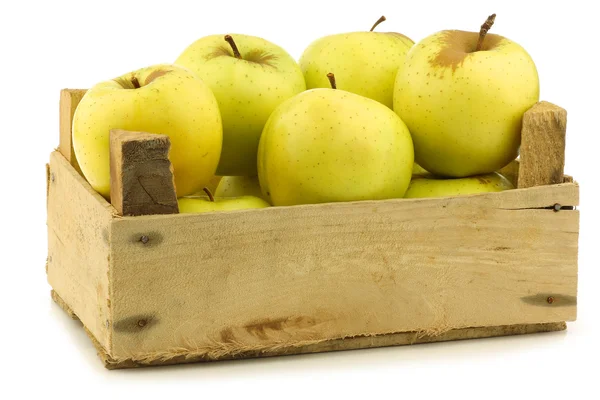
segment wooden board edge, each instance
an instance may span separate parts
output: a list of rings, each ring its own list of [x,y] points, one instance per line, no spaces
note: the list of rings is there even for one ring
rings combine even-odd
[[[62,309],[66,312],[69,317],[74,320],[80,320],[77,316],[71,309],[68,305],[53,288],[51,291],[51,297],[54,302]]]
[[[175,214],[179,212],[172,164],[169,158],[171,142],[167,135],[112,129],[110,133],[110,201],[119,214],[133,216],[159,214]]]
[[[565,109],[546,101],[540,101],[524,113],[522,122],[521,141],[519,152],[521,161],[518,176],[518,188],[525,188],[544,185],[559,184],[564,181],[565,151],[567,120],[567,113]]]
[[[385,347],[472,339],[560,331],[567,330],[566,322],[552,322],[546,323],[511,325],[454,329],[439,335],[421,335],[417,332],[403,332],[373,336],[363,336],[329,340],[303,346],[291,346],[269,351],[252,351],[235,354],[215,359],[199,356],[190,357],[185,353],[169,359],[156,359],[142,362],[138,360],[128,359],[114,360],[88,329],[83,325],[85,331],[95,347],[98,355],[105,366],[108,370],[191,363],[267,357],[304,354]],[[51,294],[52,298],[67,314],[71,318],[77,320],[77,317],[56,291],[52,290]]]
[[[428,204],[433,207],[437,206],[445,208],[450,207],[476,207],[484,209],[522,210],[553,209],[556,203],[564,207],[562,212],[574,212],[569,207],[579,207],[579,184],[575,182],[561,184],[509,190],[501,192],[475,194],[451,197],[373,200],[367,200],[348,202],[337,202],[317,204],[307,204],[288,206],[269,207],[257,209],[234,210],[225,212],[220,212],[165,214],[117,217],[114,222],[118,224],[140,224],[140,227],[147,223],[160,225],[169,223],[176,218],[190,220],[189,224],[216,219],[236,219],[245,214],[265,213],[264,216],[275,215],[282,218],[289,217],[292,212],[310,214],[317,212],[324,212],[329,209],[346,210],[350,212],[355,212],[361,208],[398,208],[402,207],[411,208],[419,204]]]
[[[117,212],[115,208],[101,195],[95,190],[91,186],[87,181],[82,175],[78,173],[74,166],[68,161],[60,151],[56,150],[50,153],[50,160],[56,159],[57,163],[59,163],[61,168],[63,168],[77,181],[82,185],[89,194],[91,196],[105,208],[112,212],[113,216],[117,216]],[[51,183],[52,177],[52,172],[50,166],[51,162],[47,170],[47,174]]]
[[[474,327],[451,330],[439,335],[428,335],[422,336],[417,332],[403,332],[372,336],[362,336],[328,340],[308,345],[284,347],[271,351],[250,351],[222,357],[215,359],[202,356],[183,354],[167,359],[154,359],[141,361],[132,359],[113,359],[99,344],[93,337],[89,334],[104,365],[108,370],[171,365],[204,362],[224,361],[231,360],[307,354],[397,346],[483,338],[561,331],[566,330],[566,321],[546,323],[510,325],[485,327]]]

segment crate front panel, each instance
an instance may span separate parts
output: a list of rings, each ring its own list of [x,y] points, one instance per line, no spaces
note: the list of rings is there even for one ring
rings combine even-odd
[[[239,352],[304,346],[336,338],[413,331],[434,334],[456,328],[566,321],[576,318],[578,210],[554,211],[543,207],[578,204],[578,186],[573,183],[488,194],[441,199],[397,200],[286,207],[223,213],[119,218],[113,222],[111,239],[113,336],[111,356],[115,359],[169,357],[183,354],[220,358]]]

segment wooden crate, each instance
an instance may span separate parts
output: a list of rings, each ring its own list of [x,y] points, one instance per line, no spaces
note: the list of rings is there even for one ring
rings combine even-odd
[[[70,144],[71,115],[83,91],[64,90],[61,95],[61,146],[51,154],[48,169],[48,253],[47,274],[54,299],[73,317],[81,320],[107,368],[115,368],[364,348],[561,330],[576,317],[578,227],[578,185],[568,178],[562,183],[452,198],[386,200],[270,208],[219,213],[119,216],[115,208],[92,189],[78,171]],[[511,179],[532,174],[514,162],[505,171]],[[522,153],[523,166],[529,156]]]

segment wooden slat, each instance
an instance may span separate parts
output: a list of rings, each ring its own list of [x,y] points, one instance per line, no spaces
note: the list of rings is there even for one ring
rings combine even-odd
[[[59,126],[60,130],[59,143],[59,150],[62,154],[77,171],[81,174],[81,170],[78,163],[73,150],[72,139],[72,123],[75,110],[87,90],[79,89],[62,89],[60,95],[60,115]]]
[[[524,114],[523,119],[520,154],[520,165],[518,183],[519,188],[563,183],[563,179],[565,159],[565,147],[567,116],[566,110],[548,102],[543,101],[536,104]]]
[[[280,347],[302,346],[347,336],[375,335],[413,331],[429,335],[472,326],[491,326],[569,321],[576,318],[578,211],[554,211],[541,208],[555,204],[578,205],[578,188],[575,183],[454,198],[376,201],[273,208],[220,213],[122,218],[114,221],[112,235],[114,343],[113,359],[167,357],[181,351],[191,356],[218,358],[245,351],[272,351]]]
[[[367,336],[328,340],[310,345],[282,347],[272,351],[250,351],[228,355],[218,360],[224,360],[279,356],[351,350],[406,345],[495,337],[559,331],[566,330],[566,322],[549,323],[520,325],[510,325],[490,327],[478,327],[458,329],[454,329],[439,335],[421,335],[417,332],[405,332],[374,336]],[[99,355],[107,369],[117,369],[143,367],[199,362],[217,361],[203,356],[196,356],[183,353],[174,357],[162,358],[147,358],[143,355],[137,358],[123,359],[113,359],[92,339],[97,347]]]
[[[233,359],[250,358],[337,351],[404,345],[494,337],[558,331],[566,330],[566,322],[549,323],[520,325],[512,325],[485,327],[474,327],[451,330],[445,333],[437,335],[421,335],[417,332],[402,332],[376,336],[351,337],[324,341],[310,345],[283,347],[268,352],[260,351],[252,351],[234,354],[221,358],[221,360]],[[215,361],[204,356],[192,356],[184,353],[173,357],[148,359],[143,356],[137,358],[117,359],[112,358],[98,342],[88,329],[83,327],[95,346],[102,361],[107,369],[116,369],[142,367],[198,362]],[[52,298],[72,319],[79,319],[55,291],[52,291]]]
[[[172,165],[168,157],[170,148],[170,140],[168,136],[141,132],[134,132],[116,129],[110,132],[110,171],[111,177],[110,186],[111,202],[119,214],[128,216],[159,214],[171,214],[178,213],[178,206]]]
[[[109,254],[110,226],[114,211],[111,205],[91,188],[88,184],[59,152],[53,152],[50,157],[47,219],[48,233],[48,254],[47,275],[48,281],[52,287],[105,348],[109,349],[110,335],[111,331],[107,323],[110,319],[109,290]]]

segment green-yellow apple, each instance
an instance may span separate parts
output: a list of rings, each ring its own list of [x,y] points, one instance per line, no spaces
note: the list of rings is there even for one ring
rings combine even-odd
[[[86,92],[75,111],[72,128],[74,152],[84,175],[94,189],[108,199],[110,189],[109,132],[113,128],[169,135],[171,143],[170,158],[173,166],[176,189],[178,196],[188,195],[202,189],[214,175],[219,159],[222,143],[222,124],[217,101],[209,88],[189,70],[173,65],[161,64],[131,72],[115,79],[99,83]]]
[[[228,211],[269,207],[270,205],[261,198],[253,196],[229,197],[213,197],[209,190],[206,196],[183,197],[178,199],[179,213],[199,213],[221,211]]]
[[[263,198],[257,175],[253,177],[239,176],[226,176],[221,178],[215,192],[215,197],[229,197],[252,196]]]
[[[497,192],[515,188],[504,176],[497,173],[483,175],[463,178],[451,178],[447,179],[430,177],[416,177],[412,180],[404,197],[409,198],[446,197],[470,194],[492,192]]]
[[[298,64],[284,49],[262,38],[238,34],[231,35],[215,35],[202,38],[190,45],[175,62],[192,70],[212,89],[218,101],[223,121],[224,138],[221,159],[217,171],[219,175],[256,176],[256,155],[259,139],[265,123],[274,109],[284,101],[305,90],[305,82]]]
[[[258,168],[260,185],[263,193],[270,203],[277,206],[314,203],[395,198],[403,197],[411,178],[414,154],[410,133],[401,119],[389,108],[374,100],[342,90],[322,88],[309,90],[296,96],[279,106],[270,117],[261,136],[258,154]]]
[[[325,74],[332,72],[338,77],[337,82],[338,88],[370,98],[392,108],[394,83],[398,70],[403,67],[407,53],[414,43],[411,39],[399,33],[391,32],[374,32],[373,29],[386,18],[382,17],[369,31],[345,33],[327,36],[317,40],[308,46],[301,57],[299,62],[305,77],[307,88],[329,88],[329,83]]]
[[[504,37],[486,33],[493,22],[494,16],[489,16],[480,33],[452,30],[439,32],[416,44],[408,53],[405,67],[399,71],[396,79],[394,99],[394,109],[407,125],[413,137],[416,162],[435,175],[451,177],[462,177],[488,173],[498,170],[516,158],[520,142],[520,133],[523,113],[539,100],[539,82],[536,67],[528,53],[516,43]]]

